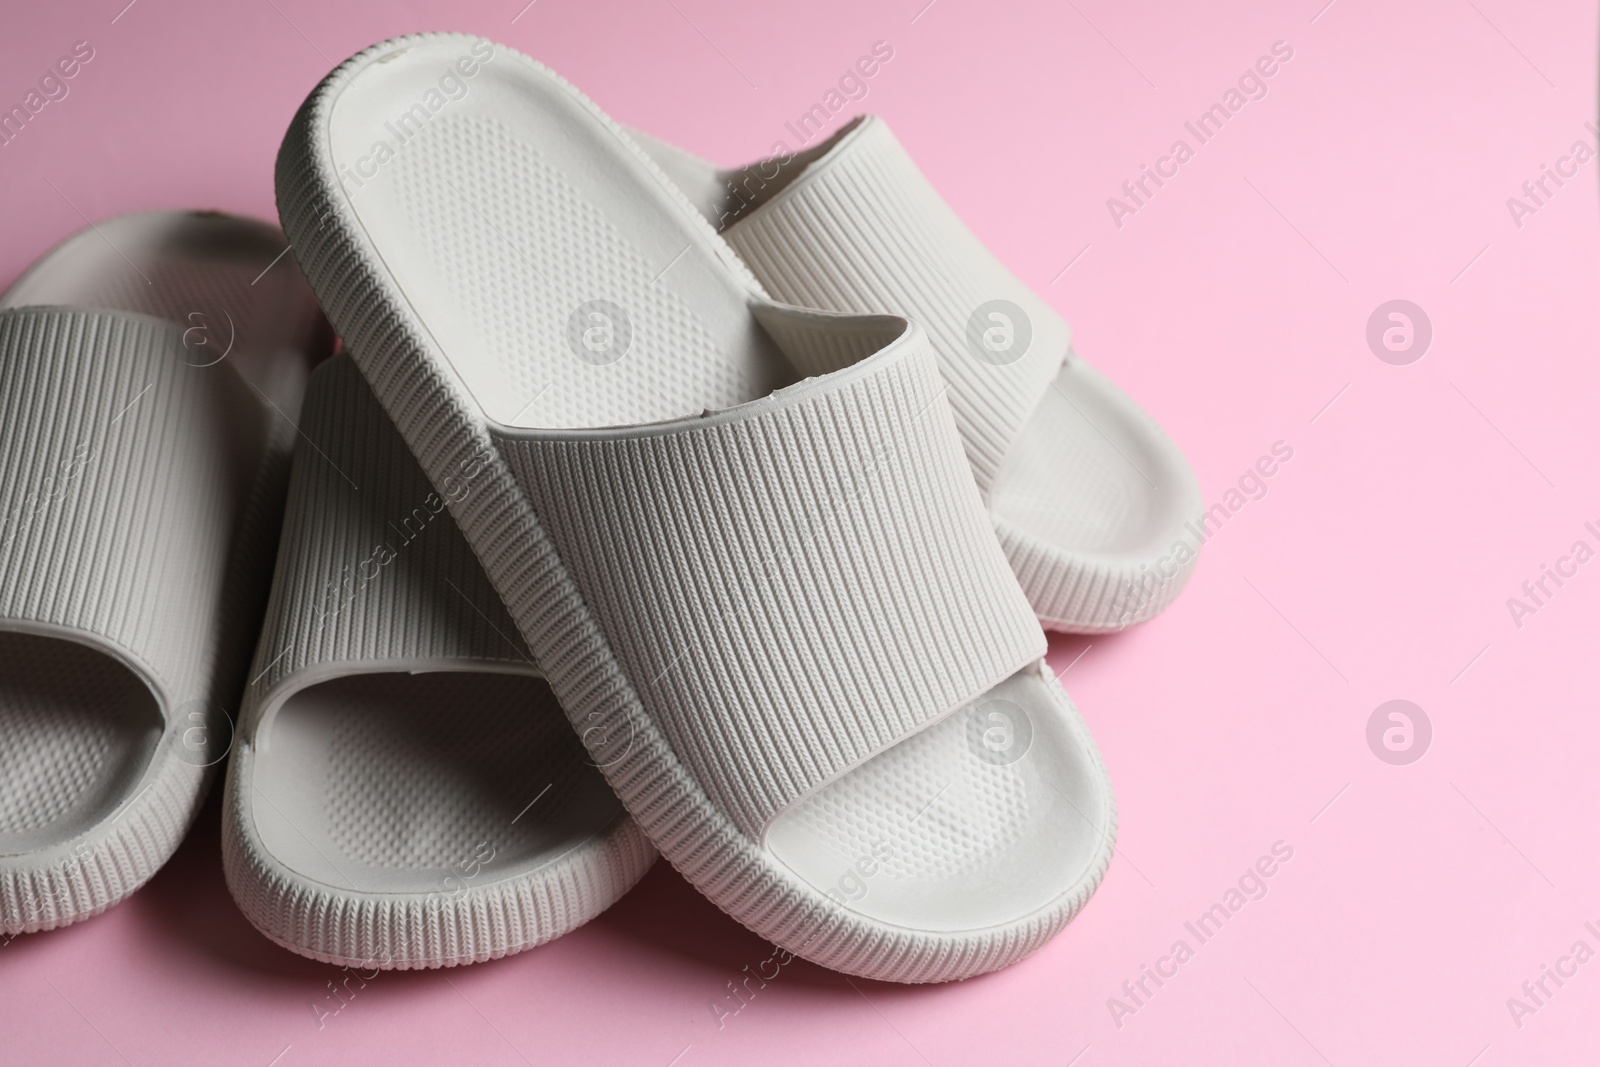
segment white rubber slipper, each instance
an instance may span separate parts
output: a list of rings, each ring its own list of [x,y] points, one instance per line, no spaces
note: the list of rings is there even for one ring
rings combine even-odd
[[[450,507],[594,761],[651,841],[711,901],[779,947],[838,970],[893,981],[942,981],[994,970],[1038,948],[1075,914],[1099,883],[1111,855],[1114,803],[1097,751],[1067,697],[1042,664],[1045,639],[999,548],[973,482],[925,333],[901,318],[833,315],[772,304],[733,253],[625,133],[573,88],[525,56],[474,37],[425,35],[384,42],[343,63],[310,97],[289,129],[278,163],[279,210],[312,285],[362,371],[436,487],[476,470],[478,487]]]
[[[480,490],[471,467],[434,490],[353,363],[340,355],[317,369],[307,395],[270,603],[229,769],[223,827],[225,868],[231,892],[250,921],[275,943],[318,960],[376,970],[471,964],[521,951],[570,931],[604,910],[644,875],[656,854],[592,764],[530,658],[499,598],[446,510],[446,497],[460,500]]]
[[[293,263],[270,264],[287,252],[282,235],[264,223],[209,213],[151,212],[104,221],[56,246],[0,298],[0,933],[51,929],[98,914],[136,890],[171,856],[198,811],[214,769],[232,742],[230,721],[261,615],[301,393],[313,359],[331,349],[332,336]]]
[[[1171,439],[1130,397],[1072,351],[1068,325],[991,254],[936,193],[882,119],[867,115],[811,150],[724,171],[674,146],[629,131],[722,234],[774,299],[838,312],[901,314],[928,328],[975,477],[1004,549],[1043,626],[1085,634],[1110,631],[1152,618],[1172,602],[1192,572],[1199,545],[1186,528],[1205,508],[1192,469]]]

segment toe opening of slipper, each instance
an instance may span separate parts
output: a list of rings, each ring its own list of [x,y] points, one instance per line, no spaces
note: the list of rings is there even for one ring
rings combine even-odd
[[[1025,426],[991,490],[991,507],[996,516],[1041,541],[1067,551],[1136,565],[1170,550],[1186,524],[1197,517],[1201,508],[1187,463],[1171,442],[1125,394],[1086,362],[1069,358]]]
[[[414,673],[399,671],[350,674],[306,686],[290,695],[263,726],[255,753],[250,807],[263,846],[280,865],[298,876],[346,891],[451,895],[540,868],[592,839],[621,814],[621,807],[593,766],[542,678],[487,669]]]
[[[973,932],[1017,922],[1053,906],[1095,880],[1111,848],[1112,802],[1108,785],[1085,732],[1057,683],[1033,667],[1010,677],[980,698],[846,773],[784,811],[767,830],[766,846],[797,876],[844,907],[878,922],[924,932]]]
[[[0,856],[15,856],[43,850],[76,838],[106,818],[135,790],[151,761],[163,732],[163,717],[156,694],[130,667],[103,650],[70,639],[24,632],[0,631]]]

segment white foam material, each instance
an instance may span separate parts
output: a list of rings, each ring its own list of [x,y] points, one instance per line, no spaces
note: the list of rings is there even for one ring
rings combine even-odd
[[[391,969],[451,966],[506,956],[560,936],[606,908],[641,876],[655,856],[585,753],[446,508],[355,367],[342,355],[318,368],[307,396],[270,604],[246,695],[224,816],[224,860],[231,891],[249,920],[275,942],[314,959]],[[478,486],[465,474],[443,493],[471,494]]]
[[[926,982],[979,974],[1033,951],[1080,909],[1105,870],[1115,821],[1109,790],[1093,744],[1056,681],[1040,671],[1043,638],[994,541],[922,331],[888,319],[829,316],[773,306],[730,250],[620,129],[565,83],[519,54],[465,36],[425,35],[379,44],[336,70],[301,110],[279,157],[279,208],[309,277],[363,372],[435,483],[484,455],[485,489],[451,506],[552,688],[625,805],[664,854],[709,898],[763,936],[825,965],[874,978]],[[905,823],[883,801],[923,785],[952,750],[947,732],[909,743],[1002,692],[1037,724],[1026,771],[965,779],[966,816]],[[610,300],[625,313],[636,347],[601,366],[583,358],[557,328],[576,298]],[[468,93],[446,103],[382,166],[363,165],[396,109],[421,98],[467,55],[479,58]],[[904,832],[905,861],[884,871],[865,904],[836,895],[840,861],[876,832]],[[882,456],[883,480],[866,478],[865,456]]]
[[[946,205],[881,119],[870,115],[790,159],[775,158],[724,171],[667,143],[635,135],[726,237],[768,291],[790,303],[845,312],[902,314],[925,325],[932,337],[970,459],[1008,557],[1044,626],[1077,633],[1115,630],[1150,618],[1165,608],[1185,585],[1200,547],[1184,528],[1203,508],[1194,474],[1173,441],[1128,395],[1071,350],[1070,331],[1061,317],[993,256]],[[1020,354],[990,362],[974,353],[968,323],[994,300],[1008,300]],[[1174,547],[1182,542],[1191,556],[1173,565]]]
[[[230,723],[265,593],[264,579],[287,473],[291,419],[312,360],[329,342],[326,325],[293,264],[262,274],[286,249],[282,236],[265,223],[202,212],[149,212],[104,221],[56,246],[0,297],[0,609],[0,932],[38,931],[85,919],[117,903],[154,874],[186,833],[231,737]]]

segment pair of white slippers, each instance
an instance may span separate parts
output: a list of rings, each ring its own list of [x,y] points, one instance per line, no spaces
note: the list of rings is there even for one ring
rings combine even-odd
[[[478,38],[427,34],[380,43],[339,66],[306,101],[283,142],[276,175],[282,224],[310,290],[286,261],[284,241],[262,225],[219,216],[160,214],[115,219],[56,248],[0,299],[0,757],[0,932],[43,930],[96,914],[138,888],[172,853],[230,747],[224,821],[226,879],[246,916],[274,942],[322,961],[393,968],[451,966],[499,957],[561,936],[609,907],[662,855],[715,904],[781,949],[853,975],[908,982],[958,979],[1005,966],[1041,946],[1079,911],[1107,870],[1116,826],[1112,794],[1092,738],[1045,662],[1042,628],[1101,633],[1149,618],[1174,598],[1189,573],[1152,574],[1201,504],[1184,458],[1146,414],[1071,351],[1067,325],[979,245],[933,191],[880,120],[863,118],[813,150],[727,172],[624,129],[530,58]],[[349,352],[330,359],[318,302]]]

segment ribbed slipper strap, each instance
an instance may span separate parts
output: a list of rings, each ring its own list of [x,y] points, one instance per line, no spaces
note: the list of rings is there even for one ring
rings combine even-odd
[[[406,670],[431,661],[485,661],[534,672],[533,663],[515,626],[446,508],[477,489],[473,468],[437,488],[431,485],[353,362],[335,358],[315,371],[300,424],[303,446],[296,450],[271,600],[245,705],[254,710],[280,683],[307,670],[321,678],[359,668]]]
[[[115,654],[145,678],[173,723],[181,707],[235,697],[208,692],[216,655],[230,551],[248,510],[267,435],[265,407],[227,363],[200,367],[185,345],[182,326],[137,314],[61,308],[27,308],[0,312],[0,619],[7,628],[75,638]]]
[[[198,366],[178,324],[130,313],[59,308],[23,308],[0,312],[0,627],[90,646],[126,665],[157,700],[166,724],[144,774],[147,785],[123,801],[118,813],[66,849],[0,857],[0,927],[15,930],[47,929],[101,910],[147,880],[171,854],[194,817],[210,768],[223,758],[232,739],[219,710],[235,701],[254,608],[247,566],[258,562],[254,554],[234,552],[241,541],[254,546],[272,497],[278,461],[266,455],[280,428],[229,364]],[[1,785],[11,794],[52,788],[52,766],[35,764]]]
[[[918,322],[928,330],[944,376],[951,385],[950,402],[979,487],[985,498],[1023,426],[1055,378],[1070,349],[1069,326],[985,248],[935,191],[882,120],[868,117],[778,194],[731,225],[723,235],[762,281],[774,299],[790,304],[861,313],[893,312]]]
[[[743,406],[656,426],[594,431],[498,430],[496,444],[536,511],[651,718],[715,805],[753,840],[780,811],[806,793],[973,699],[1045,653],[1045,639],[994,538],[967,466],[926,336],[914,325],[881,350],[831,378],[809,380]],[[767,310],[762,319],[786,350],[795,353],[820,316]],[[861,344],[842,319],[810,355],[846,362]]]

